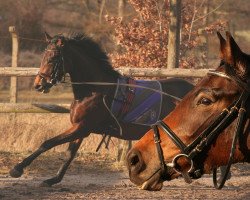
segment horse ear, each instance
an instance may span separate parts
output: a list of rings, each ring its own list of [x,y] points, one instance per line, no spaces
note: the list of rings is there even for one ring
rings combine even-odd
[[[225,61],[227,63],[233,66],[235,66],[241,57],[242,52],[233,38],[229,32],[226,32],[226,41],[218,31],[217,33],[218,37],[220,41],[220,55],[221,59]]]
[[[226,40],[222,37],[220,33],[217,33],[218,36],[220,40],[220,47],[221,59],[225,62],[231,66],[229,70],[232,71],[234,71],[234,74],[238,76],[240,79],[244,79],[249,76],[250,69],[248,69],[248,65],[250,64],[250,59],[248,55],[242,52],[238,45],[237,44],[234,39],[229,32],[226,32]]]
[[[237,66],[238,63],[241,62],[243,52],[241,50],[237,44],[234,39],[229,32],[226,32],[227,41],[226,42],[226,59],[225,61],[230,64],[234,66]]]
[[[47,43],[51,43],[50,42],[52,38],[45,30],[45,38]]]
[[[226,41],[222,36],[219,31],[218,33],[217,31],[217,35],[220,41],[220,57],[223,61],[224,59],[224,58],[226,47]]]
[[[237,44],[234,39],[229,32],[226,32],[227,40],[227,44],[228,54],[230,54],[230,60],[229,64],[230,64],[233,66],[237,76],[242,80],[245,81],[249,82],[250,68],[249,70],[250,58],[248,54],[243,53]]]

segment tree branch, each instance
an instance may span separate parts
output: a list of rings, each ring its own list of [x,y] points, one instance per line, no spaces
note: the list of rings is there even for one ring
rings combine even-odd
[[[197,21],[206,17],[211,14],[217,10],[223,5],[226,0],[224,0],[220,3],[222,4],[220,4],[214,9],[210,11],[210,12],[203,16],[198,18],[197,19],[193,21],[193,23]]]

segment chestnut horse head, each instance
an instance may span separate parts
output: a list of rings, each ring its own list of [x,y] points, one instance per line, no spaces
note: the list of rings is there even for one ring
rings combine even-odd
[[[133,147],[127,155],[127,164],[129,172],[130,180],[137,185],[140,185],[142,189],[153,190],[161,190],[164,181],[173,179],[182,175],[186,182],[190,182],[192,178],[200,178],[203,174],[208,173],[220,166],[226,165],[230,166],[233,163],[250,161],[250,137],[248,137],[250,130],[249,116],[250,110],[250,100],[249,96],[250,88],[250,56],[242,52],[231,35],[227,31],[225,40],[219,32],[221,62],[217,69],[208,73],[197,85],[195,88],[188,93],[174,110],[165,118],[153,126]]]

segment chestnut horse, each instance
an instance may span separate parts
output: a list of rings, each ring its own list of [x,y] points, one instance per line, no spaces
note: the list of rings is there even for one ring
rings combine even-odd
[[[220,33],[219,33],[221,62],[219,66],[215,70],[208,73],[183,99],[170,114],[161,121],[157,122],[132,148],[127,155],[127,164],[131,181],[143,189],[150,190],[161,190],[164,181],[169,181],[183,175],[184,180],[189,183],[194,179],[213,171],[213,178],[214,184],[217,189],[221,189],[225,183],[226,177],[232,163],[245,162],[250,162],[250,139],[249,135],[250,129],[250,100],[249,96],[250,88],[250,55],[243,53],[236,43],[232,36],[227,31],[225,40]],[[220,182],[216,180],[216,168],[223,165],[227,166],[225,175]]]
[[[52,37],[45,33],[48,44],[43,57],[38,75],[36,76],[34,84],[36,90],[44,93],[48,92],[51,87],[57,83],[61,82],[64,78],[67,72],[70,76],[74,97],[70,111],[70,118],[72,123],[72,127],[57,136],[46,141],[33,153],[15,166],[10,172],[11,177],[19,177],[23,174],[23,170],[35,159],[41,154],[54,147],[65,143],[69,143],[69,152],[67,160],[59,170],[56,176],[44,181],[41,185],[50,186],[60,182],[84,138],[91,133],[104,134],[114,137],[121,138],[127,140],[135,140],[141,138],[150,127],[147,125],[128,122],[122,120],[118,121],[116,117],[110,112],[110,108],[114,99],[117,87],[117,80],[121,78],[129,79],[133,83],[133,79],[123,76],[113,69],[108,60],[107,56],[96,43],[89,38],[83,35],[79,35],[69,38],[59,35]],[[167,79],[159,81],[162,91],[155,91],[163,95],[160,115],[160,119],[167,115],[175,106],[175,101],[182,97],[193,88],[193,84],[181,79]],[[124,98],[121,102],[127,111],[133,97],[133,93],[137,91],[135,86],[130,84],[119,83],[119,85],[129,86],[125,89],[127,92]]]

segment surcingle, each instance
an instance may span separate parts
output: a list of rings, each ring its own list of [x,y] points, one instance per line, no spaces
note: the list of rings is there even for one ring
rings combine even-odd
[[[112,102],[111,110],[114,115],[120,121],[128,123],[132,123],[145,125],[149,126],[156,123],[159,119],[161,113],[162,95],[158,92],[156,92],[145,88],[150,88],[156,90],[162,91],[161,85],[159,81],[155,81],[135,80],[125,77],[123,77],[118,79],[116,91],[114,97],[113,104]],[[130,86],[124,86],[123,84],[137,85],[136,87]]]

